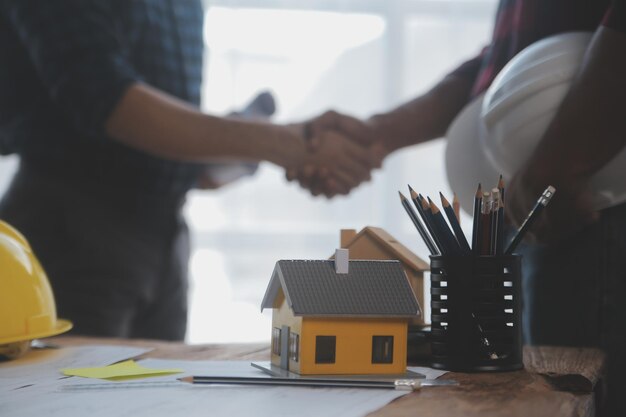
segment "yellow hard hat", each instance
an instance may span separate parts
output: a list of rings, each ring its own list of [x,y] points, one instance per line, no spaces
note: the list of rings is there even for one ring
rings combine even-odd
[[[6,223],[0,220],[0,345],[7,345],[56,335],[70,330],[72,326],[71,322],[57,318],[54,297],[47,276],[23,235]]]

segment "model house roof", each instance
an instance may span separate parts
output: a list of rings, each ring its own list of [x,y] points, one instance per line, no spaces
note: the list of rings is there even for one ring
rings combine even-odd
[[[417,271],[424,271],[430,269],[429,264],[414,253],[408,248],[383,229],[378,227],[368,226],[357,233],[355,230],[343,230],[341,246],[348,249],[360,239],[370,239],[378,243],[392,255],[408,266]]]
[[[350,260],[348,274],[335,273],[335,262],[331,260],[280,260],[276,265],[262,303],[262,308],[273,308],[276,297],[281,289],[289,306],[296,316],[355,316],[378,317],[412,317],[420,314],[419,307],[400,262],[396,261],[384,261]]]

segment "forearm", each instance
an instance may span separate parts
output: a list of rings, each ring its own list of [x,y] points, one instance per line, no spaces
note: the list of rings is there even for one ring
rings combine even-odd
[[[626,118],[624,111],[626,100],[626,35],[606,28],[599,28],[587,52],[584,62],[576,79],[540,143],[527,164],[525,171],[537,178],[550,179],[551,183],[566,185],[583,183],[618,153],[626,143]]]
[[[444,135],[451,122],[468,101],[472,85],[471,79],[451,75],[445,78],[427,93],[388,112],[372,116],[369,121],[385,145],[390,151],[440,137]]]
[[[289,160],[304,147],[285,127],[259,122],[254,122],[215,117],[202,113],[192,106],[146,85],[135,84],[130,87],[107,120],[106,127],[107,132],[112,138],[132,147],[164,158],[199,162],[220,159],[231,159],[257,161],[265,160],[284,166],[298,161]]]

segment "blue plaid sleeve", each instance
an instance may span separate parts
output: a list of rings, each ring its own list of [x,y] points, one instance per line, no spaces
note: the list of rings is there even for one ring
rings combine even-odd
[[[141,79],[130,63],[111,3],[107,0],[66,0],[62,1],[40,0],[0,0],[0,6],[26,49],[42,84],[52,101],[75,127],[89,135],[103,135],[106,121],[128,87]]]

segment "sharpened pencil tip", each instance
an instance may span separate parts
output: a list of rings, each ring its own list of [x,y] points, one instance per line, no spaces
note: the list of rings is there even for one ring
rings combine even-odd
[[[404,201],[406,200],[406,198],[399,190],[398,193],[400,197],[401,200]]]
[[[413,200],[418,199],[418,195],[417,192],[416,192],[412,189],[410,189],[410,195]]]
[[[442,193],[443,192],[439,192],[440,198],[443,206],[448,207],[450,205],[448,201]]]
[[[505,184],[504,183],[504,182],[502,174],[500,174],[499,180],[497,186],[497,188],[502,189],[503,189]]]
[[[435,203],[429,198],[428,199],[430,208],[434,215],[435,214],[439,212],[439,210]]]

